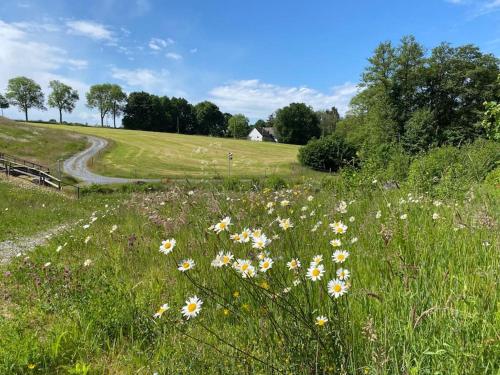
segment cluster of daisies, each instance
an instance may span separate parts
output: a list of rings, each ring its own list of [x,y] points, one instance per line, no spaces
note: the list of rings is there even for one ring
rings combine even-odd
[[[218,222],[210,226],[209,230],[219,235],[225,232],[229,233],[229,238],[235,243],[244,244],[249,243],[253,249],[259,250],[257,260],[238,258],[230,251],[219,251],[211,262],[211,266],[215,268],[222,268],[226,267],[234,270],[243,278],[254,278],[260,274],[264,274],[273,268],[275,262],[267,249],[272,241],[260,228],[245,228],[240,232],[232,232],[230,229],[233,225],[230,217],[224,217]],[[328,225],[335,238],[329,241],[332,248],[331,260],[338,267],[335,271],[336,277],[327,282],[327,292],[333,298],[339,298],[347,293],[350,285],[349,281],[350,275],[349,270],[343,267],[345,262],[350,255],[348,251],[343,249],[346,242],[351,244],[357,241],[356,236],[350,240],[344,239],[348,229],[347,225],[341,221],[336,221]],[[313,257],[304,275],[307,280],[314,282],[322,280],[326,273],[323,255],[319,254]],[[186,319],[194,318],[200,313],[203,301],[195,295],[186,300],[181,312]],[[287,269],[294,272],[293,286],[297,286],[301,283],[300,272],[302,265],[298,258],[292,258],[286,262]],[[176,245],[176,240],[172,238],[162,241],[159,251],[167,255],[171,253]],[[177,263],[179,272],[186,272],[194,268],[196,264],[193,259],[184,259]],[[278,216],[275,221],[281,230],[286,231],[292,229],[294,225],[290,218],[282,218]],[[291,204],[285,199],[279,202],[270,202],[264,205],[270,215],[277,205],[286,208]],[[161,317],[169,308],[169,304],[163,304],[153,316],[157,318]],[[328,318],[324,316],[317,316],[315,324],[321,327],[328,323]],[[341,201],[335,210],[344,214],[347,210],[347,203]],[[285,288],[283,294],[288,293],[292,288]],[[312,201],[313,197],[309,196],[307,201]],[[355,218],[351,217],[348,221],[353,222]],[[315,225],[319,226],[323,223],[319,222]],[[273,239],[279,238],[276,234]]]

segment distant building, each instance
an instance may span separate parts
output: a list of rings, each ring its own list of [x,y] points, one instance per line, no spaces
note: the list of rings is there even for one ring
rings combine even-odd
[[[270,142],[278,142],[278,140],[276,134],[275,129],[271,127],[263,127],[261,128],[255,128],[251,131],[247,137],[249,140],[253,141],[257,141],[261,142],[265,141]]]

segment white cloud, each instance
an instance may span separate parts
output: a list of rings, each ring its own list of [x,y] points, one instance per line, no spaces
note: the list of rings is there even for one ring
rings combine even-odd
[[[71,67],[72,69],[81,70],[79,69],[84,69],[88,67],[88,61],[84,60],[76,59],[68,59],[67,62]]]
[[[302,102],[312,106],[315,110],[328,109],[335,105],[342,115],[348,110],[348,105],[351,98],[357,93],[357,89],[356,85],[349,82],[342,85],[333,87],[330,93],[325,93],[306,87],[285,87],[262,82],[255,79],[253,80],[246,80],[234,81],[222,86],[216,87],[210,91],[211,100],[221,107],[223,111],[227,111],[233,113],[242,113],[253,119],[261,118],[265,118],[276,110],[293,102]]]
[[[197,53],[198,52],[198,48],[191,48],[189,52],[193,54]]]
[[[113,34],[107,26],[92,21],[80,20],[76,20],[74,21],[67,21],[66,25],[68,28],[68,33],[84,36],[97,40],[101,40],[114,41]]]
[[[154,49],[152,50],[158,51],[170,45],[174,44],[174,40],[173,40],[170,38],[166,39],[166,40],[159,38],[151,38],[151,39],[148,44],[149,48]]]
[[[180,54],[172,52],[170,52],[165,55],[165,56],[170,59],[175,60],[182,60],[183,57]]]
[[[88,84],[63,75],[59,72],[67,67],[78,68],[83,68],[86,62],[68,57],[67,50],[37,40],[38,32],[28,33],[29,28],[0,20],[0,91],[4,91],[7,86],[8,80],[17,76],[26,76],[35,80],[42,88],[46,96],[49,92],[48,87],[50,80],[59,80],[73,87],[79,92],[80,100],[73,114],[66,114],[64,118],[71,121],[82,121],[83,117],[77,113],[88,112],[84,104],[85,93],[88,89]],[[58,118],[57,111],[50,109],[46,112],[35,110],[30,110],[30,118],[37,119]],[[17,108],[11,107],[5,113],[8,117],[18,118],[22,117]]]

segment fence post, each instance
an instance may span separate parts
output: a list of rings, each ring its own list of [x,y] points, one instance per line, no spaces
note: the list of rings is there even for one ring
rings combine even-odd
[[[77,199],[80,199],[80,187],[79,186],[75,187],[77,188]]]

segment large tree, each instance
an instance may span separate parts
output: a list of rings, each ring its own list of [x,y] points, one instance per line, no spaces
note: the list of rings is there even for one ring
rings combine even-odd
[[[111,88],[111,105],[110,112],[113,118],[113,125],[116,129],[116,117],[122,114],[127,100],[127,96],[119,85],[113,84]]]
[[[34,80],[21,76],[13,78],[8,81],[8,85],[6,93],[6,97],[11,105],[19,107],[19,110],[25,112],[25,120],[28,121],[28,110],[31,108],[36,108],[45,110],[44,103],[44,95],[40,86]]]
[[[57,80],[53,80],[49,82],[49,86],[52,90],[48,97],[48,106],[59,109],[59,122],[62,123],[62,113],[63,111],[71,113],[75,107],[76,103],[79,99],[79,95],[77,91],[69,86]]]
[[[225,123],[225,119],[223,114],[215,104],[208,101],[203,101],[205,102],[198,103],[195,107],[198,129],[197,134],[217,136],[223,136],[226,131]]]
[[[101,126],[104,126],[104,119],[107,114],[111,111],[112,107],[112,99],[113,85],[108,83],[98,84],[91,86],[89,91],[86,95],[87,104],[88,108],[97,109],[100,113]]]
[[[149,130],[153,130],[153,98],[149,93],[143,92],[132,92],[128,97],[127,103],[124,109],[122,123],[125,129]]]
[[[242,114],[238,114],[231,116],[228,121],[228,128],[229,136],[236,138],[243,138],[247,136],[249,132],[249,120]]]
[[[335,130],[336,126],[340,119],[340,115],[336,107],[333,106],[330,110],[317,111],[316,114],[320,121],[319,125],[321,130],[321,135],[322,137],[333,134]]]
[[[197,120],[196,119],[196,114],[194,106],[187,101],[186,99],[182,98],[177,98],[173,97],[170,101],[171,110],[170,115],[174,123],[174,131],[178,133],[189,134],[194,134],[196,131]]]
[[[9,103],[7,99],[2,95],[0,93],[0,104],[1,114],[3,117],[3,109],[9,108]]]
[[[284,143],[299,144],[306,144],[311,138],[320,136],[321,132],[319,125],[319,120],[312,108],[303,103],[291,103],[290,105],[278,110],[274,122],[275,126],[280,138],[280,142]]]

